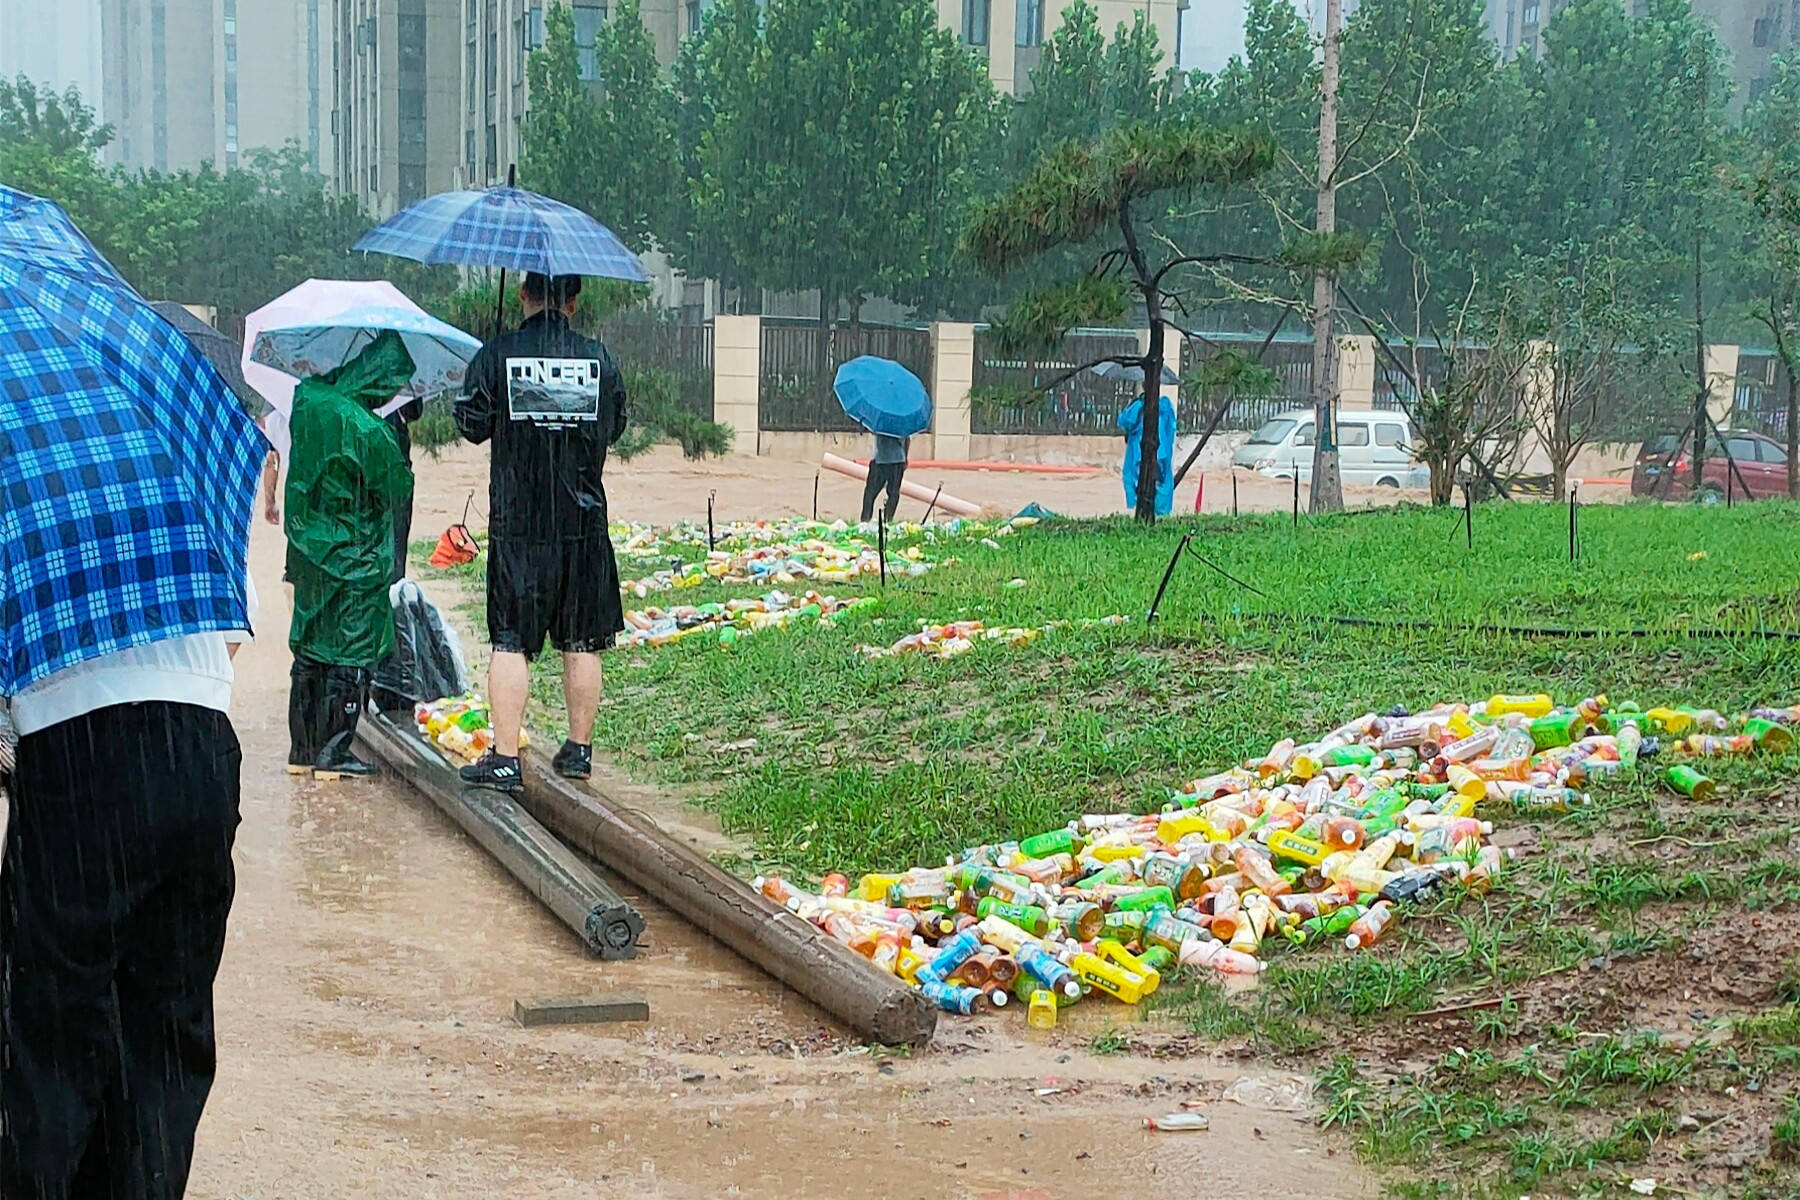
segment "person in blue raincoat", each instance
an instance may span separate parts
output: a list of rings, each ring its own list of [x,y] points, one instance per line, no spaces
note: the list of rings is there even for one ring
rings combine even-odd
[[[1155,512],[1159,517],[1168,515],[1172,512],[1174,485],[1173,458],[1177,424],[1176,408],[1172,400],[1165,395],[1161,397],[1161,416],[1158,432],[1157,489],[1155,500]],[[1125,434],[1126,446],[1122,475],[1126,509],[1136,510],[1141,458],[1141,444],[1144,398],[1140,395],[1118,415],[1117,425]]]

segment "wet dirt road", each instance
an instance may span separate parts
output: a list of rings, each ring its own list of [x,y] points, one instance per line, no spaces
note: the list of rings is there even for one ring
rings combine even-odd
[[[1017,1014],[975,1023],[949,1017],[931,1050],[885,1058],[842,1037],[822,1015],[642,897],[649,943],[636,962],[601,964],[425,800],[398,783],[324,785],[285,776],[286,595],[279,581],[280,534],[259,526],[252,541],[264,637],[240,656],[234,718],[246,752],[238,895],[217,990],[221,1073],[202,1127],[190,1196],[266,1200],[488,1197],[1028,1197],[1039,1200],[1205,1188],[1208,1193],[1354,1199],[1375,1193],[1348,1155],[1295,1113],[1223,1100],[1225,1089],[1257,1068],[1194,1057],[1159,1060],[1088,1053],[1090,1036],[1124,1009],[1077,1008],[1064,1029],[1030,1042]],[[648,994],[648,1024],[526,1031],[511,1020],[514,999],[614,990]],[[1147,1134],[1140,1120],[1174,1110],[1182,1100],[1198,1101],[1213,1123],[1208,1133]]]

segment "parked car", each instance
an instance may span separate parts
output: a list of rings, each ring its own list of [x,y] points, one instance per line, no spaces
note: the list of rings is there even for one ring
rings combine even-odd
[[[1784,447],[1765,435],[1745,432],[1727,432],[1722,446],[1716,438],[1710,439],[1697,500],[1702,503],[1720,503],[1728,497],[1759,499],[1787,495],[1787,455]],[[1690,436],[1683,432],[1655,436],[1642,443],[1633,469],[1631,495],[1670,499],[1687,499],[1694,495]],[[1734,473],[1726,452],[1737,466]]]
[[[1429,469],[1415,460],[1412,449],[1415,441],[1407,416],[1401,411],[1361,411],[1343,410],[1337,414],[1337,436],[1341,480],[1350,484],[1421,488],[1429,486]],[[1294,409],[1265,422],[1235,453],[1232,464],[1273,478],[1310,480],[1316,426],[1312,409]]]

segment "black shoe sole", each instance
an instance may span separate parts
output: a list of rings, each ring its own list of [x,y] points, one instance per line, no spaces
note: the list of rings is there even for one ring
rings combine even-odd
[[[507,795],[515,795],[522,794],[525,789],[523,783],[509,784],[502,784],[490,781],[473,781],[463,780],[464,787],[491,791]]]
[[[587,780],[591,778],[592,772],[591,767],[575,768],[556,767],[556,773],[562,778],[574,780]]]

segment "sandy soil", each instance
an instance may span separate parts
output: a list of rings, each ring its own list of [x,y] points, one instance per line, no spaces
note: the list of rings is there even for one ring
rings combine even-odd
[[[259,526],[252,544],[265,636],[240,656],[234,719],[245,748],[238,896],[217,989],[221,1072],[201,1132],[190,1195],[203,1198],[674,1197],[963,1197],[1030,1200],[1162,1192],[1173,1180],[1217,1194],[1360,1198],[1375,1193],[1346,1150],[1322,1137],[1304,1116],[1249,1092],[1304,1094],[1304,1086],[1277,1071],[1200,1056],[1177,1040],[1172,1057],[1094,1056],[1086,1048],[1094,1032],[1130,1013],[1100,1002],[1072,1010],[1058,1032],[1031,1036],[1018,1015],[978,1022],[949,1018],[931,1049],[891,1058],[867,1051],[734,955],[641,897],[649,942],[637,961],[602,965],[425,800],[396,782],[324,785],[284,775],[287,651],[279,533]],[[616,474],[615,511],[634,520],[703,516],[706,490],[718,488],[722,517],[810,510],[811,470],[742,458],[697,469],[661,452]],[[615,991],[646,993],[653,1014],[646,1025],[524,1031],[510,1019],[515,998]],[[1062,511],[1100,511],[1112,503],[1112,482],[992,476],[957,480],[959,494],[1005,507],[1035,499]],[[463,452],[420,465],[419,535],[459,516],[468,490],[485,493],[481,460]],[[1208,1133],[1148,1134],[1140,1119],[1173,1111],[1185,1099],[1212,1118]],[[702,845],[726,844],[700,815],[641,792]],[[849,481],[828,480],[821,504],[836,513],[856,499]]]

